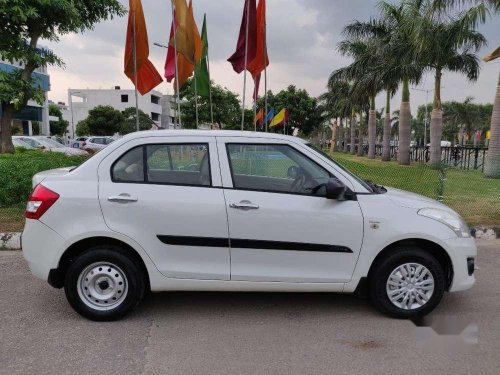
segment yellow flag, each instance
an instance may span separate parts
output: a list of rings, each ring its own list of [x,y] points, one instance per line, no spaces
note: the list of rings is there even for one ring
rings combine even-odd
[[[282,125],[286,119],[286,109],[284,108],[274,117],[270,124],[270,127],[279,126],[277,125]]]

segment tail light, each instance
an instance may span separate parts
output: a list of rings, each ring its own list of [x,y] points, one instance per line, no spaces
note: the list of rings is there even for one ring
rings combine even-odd
[[[33,191],[29,197],[26,209],[25,216],[26,218],[38,220],[57,200],[59,198],[59,194],[56,193],[40,184],[38,184]]]
[[[82,147],[86,146],[87,143],[85,141],[82,143]]]

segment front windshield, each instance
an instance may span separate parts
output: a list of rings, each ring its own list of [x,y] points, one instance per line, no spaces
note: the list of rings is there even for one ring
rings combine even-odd
[[[365,188],[370,192],[374,192],[374,189],[365,181],[357,176],[340,164],[335,161],[332,157],[317,147],[310,143],[305,144],[315,151],[321,154],[321,155],[329,160],[342,170],[347,173],[363,186]]]

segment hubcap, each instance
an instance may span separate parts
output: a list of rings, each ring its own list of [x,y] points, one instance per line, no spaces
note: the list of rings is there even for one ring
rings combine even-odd
[[[103,262],[97,262],[86,267],[80,274],[77,283],[77,287],[78,293],[82,301],[88,306],[97,310],[109,310],[115,308],[123,302],[128,292],[128,283],[125,273],[117,266],[111,263]]]
[[[393,304],[399,308],[407,310],[413,310],[421,307],[429,301],[433,293],[435,285],[433,277],[430,271],[423,265],[416,263],[407,263],[399,266],[391,272],[386,284],[386,290],[388,298]]]

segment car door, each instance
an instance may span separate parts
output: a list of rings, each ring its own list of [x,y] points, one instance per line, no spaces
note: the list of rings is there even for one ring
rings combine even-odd
[[[281,140],[271,141],[264,138],[218,138],[219,155],[228,214],[231,254],[231,280],[290,282],[317,282],[340,283],[350,280],[360,251],[363,235],[363,222],[360,207],[356,200],[329,200],[324,197],[325,189],[324,185],[333,174],[324,163],[305,147],[298,144],[289,144]],[[339,176],[347,184],[345,177]]]
[[[121,145],[102,161],[99,167],[99,199],[106,224],[111,229],[129,236],[143,247],[162,274],[174,278],[228,280],[230,276],[230,257],[228,245],[228,230],[226,209],[221,183],[219,164],[214,137],[180,137],[150,137],[134,140]]]

